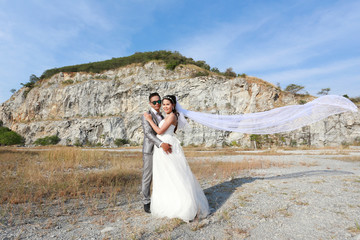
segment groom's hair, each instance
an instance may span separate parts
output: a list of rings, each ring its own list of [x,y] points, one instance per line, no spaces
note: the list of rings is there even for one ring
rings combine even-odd
[[[150,100],[153,96],[158,96],[160,99],[161,101],[161,99],[160,95],[156,92],[152,93],[149,95],[149,102]]]

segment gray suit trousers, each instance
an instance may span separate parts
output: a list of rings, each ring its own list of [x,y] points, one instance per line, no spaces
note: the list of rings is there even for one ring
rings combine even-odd
[[[153,154],[143,153],[143,169],[142,184],[143,204],[149,204],[151,200],[150,189],[150,188],[152,181],[152,168],[153,158]]]
[[[147,122],[143,115],[141,119],[142,120],[142,124],[144,133],[143,151],[143,167],[142,186],[143,204],[147,204],[151,202],[150,188],[152,181],[152,171],[153,157],[154,145],[159,148],[162,141],[156,137],[156,133],[152,128],[148,121]],[[157,119],[152,111],[149,111],[153,118],[153,121],[158,125]]]

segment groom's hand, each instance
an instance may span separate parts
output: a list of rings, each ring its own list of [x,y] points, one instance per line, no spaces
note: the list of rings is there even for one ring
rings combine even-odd
[[[171,145],[167,143],[162,143],[161,146],[162,149],[168,154],[172,152]]]

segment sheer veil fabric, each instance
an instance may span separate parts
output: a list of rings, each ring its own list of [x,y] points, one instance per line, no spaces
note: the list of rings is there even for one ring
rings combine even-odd
[[[203,125],[220,130],[244,133],[253,134],[270,134],[291,131],[321,120],[332,115],[350,111],[355,112],[359,111],[356,105],[347,98],[335,95],[325,95],[303,105],[292,105],[273,109],[268,111],[236,115],[221,115],[196,112],[184,109],[177,101],[176,109],[180,114],[178,122],[178,129],[184,128],[187,124],[185,116]]]

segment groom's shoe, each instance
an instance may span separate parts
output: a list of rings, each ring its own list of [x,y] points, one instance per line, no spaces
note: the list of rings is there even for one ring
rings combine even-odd
[[[150,203],[146,204],[144,204],[144,211],[148,213],[151,213],[150,208]]]

